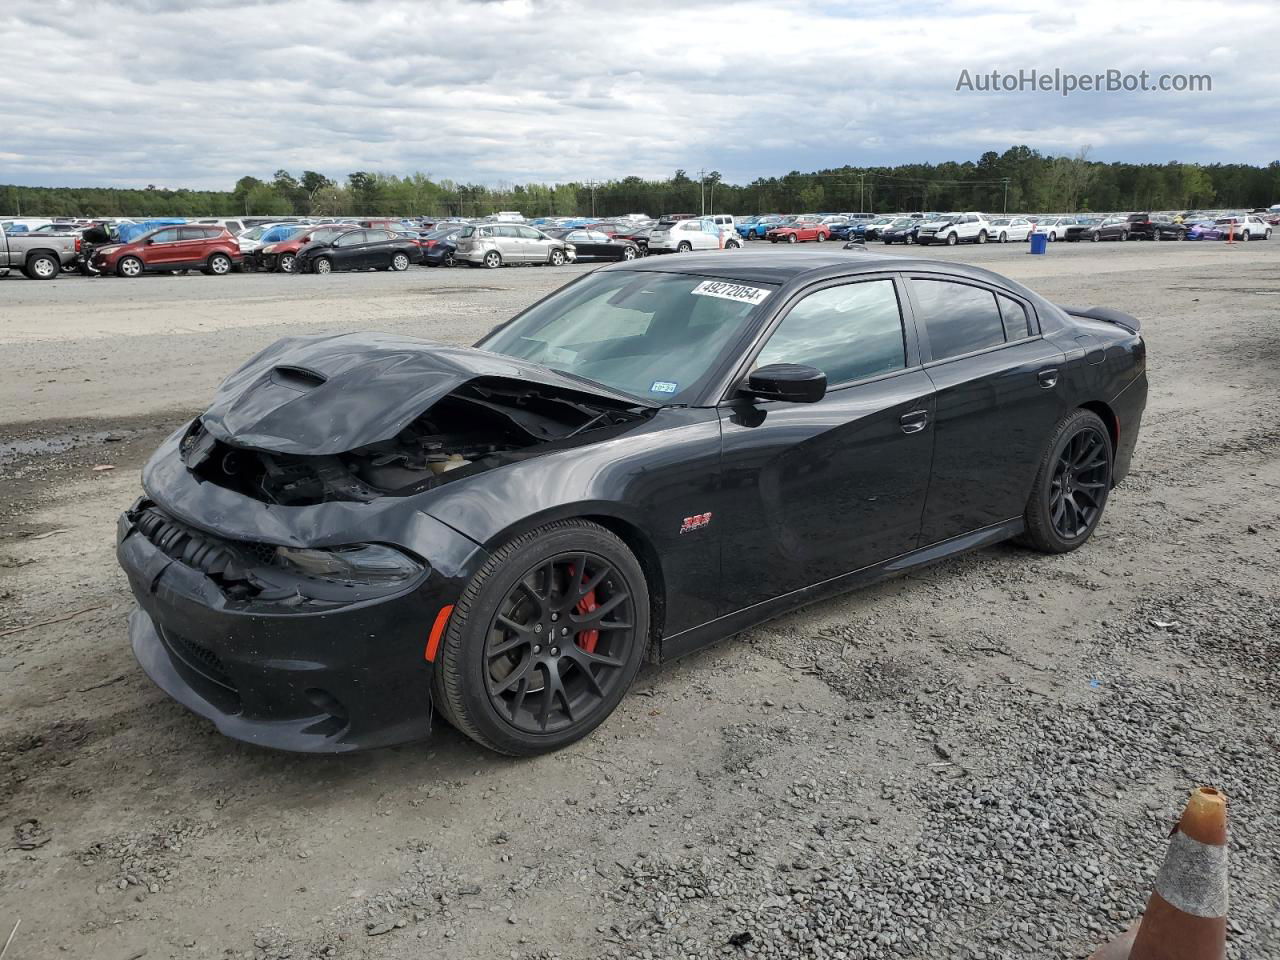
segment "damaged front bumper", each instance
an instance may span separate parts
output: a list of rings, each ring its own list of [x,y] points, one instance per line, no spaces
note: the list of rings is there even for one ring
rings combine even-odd
[[[153,460],[149,478],[170,476],[173,500],[142,498],[119,519],[117,555],[139,605],[130,618],[130,640],[140,666],[166,693],[231,737],[262,746],[304,752],[342,752],[422,739],[431,730],[431,664],[424,658],[430,630],[441,609],[453,603],[485,553],[446,525],[417,511],[395,530],[366,506],[365,540],[391,544],[422,559],[422,572],[405,582],[383,589],[346,585],[317,576],[281,574],[269,559],[277,546],[297,546],[327,527],[341,538],[343,525],[328,505],[273,510],[272,538],[246,538],[257,503],[202,483],[197,501],[186,488],[185,472],[169,474]],[[203,504],[202,524],[181,513],[196,502]],[[218,517],[239,517],[238,523],[211,524]]]

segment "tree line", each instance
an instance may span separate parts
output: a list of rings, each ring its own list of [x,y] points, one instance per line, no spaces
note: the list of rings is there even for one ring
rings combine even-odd
[[[366,171],[351,172],[341,182],[309,169],[297,176],[279,169],[270,180],[245,175],[227,192],[146,187],[142,189],[0,186],[0,215],[42,217],[259,216],[482,216],[502,210],[517,210],[529,217],[724,212],[736,214],[832,211],[982,210],[989,212],[1060,212],[1213,208],[1251,208],[1280,202],[1280,160],[1268,164],[1106,163],[1090,159],[1087,147],[1070,156],[1045,155],[1026,146],[1014,146],[1001,154],[989,150],[974,161],[868,167],[848,166],[729,184],[715,170],[695,180],[683,169],[660,181],[631,176],[615,180],[548,184],[466,184],[416,173],[404,177]]]

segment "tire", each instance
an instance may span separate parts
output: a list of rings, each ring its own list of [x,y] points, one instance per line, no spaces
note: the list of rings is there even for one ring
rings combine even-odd
[[[770,242],[775,244],[778,242],[778,238],[775,236],[771,236],[768,238]]]
[[[313,273],[321,275],[329,275],[333,270],[333,265],[331,260],[327,257],[320,257],[313,261],[311,269]]]
[[[1239,242],[1248,242],[1250,239],[1250,232],[1246,229],[1240,233]]]
[[[1098,231],[1094,231],[1091,235],[1091,242],[1100,242],[1101,239]]]
[[[1123,242],[1130,240],[1130,235],[1126,230],[1120,234],[1119,240]]]
[[[565,252],[557,247],[550,252],[549,259],[550,264],[554,266],[562,266],[566,261]]]
[[[649,595],[643,571],[632,552],[613,533],[590,521],[575,519],[555,522],[513,539],[495,551],[467,585],[454,608],[436,658],[432,684],[434,704],[449,723],[470,738],[498,753],[525,756],[555,751],[588,735],[614,711],[639,671],[649,638]],[[630,628],[599,631],[588,647],[585,633],[564,637],[561,652],[555,647],[555,621],[561,613],[571,618],[584,614],[583,603],[595,605],[598,592],[612,592],[601,604],[602,608],[619,596],[625,597],[602,616],[618,611]],[[561,587],[573,584],[575,562],[605,579],[575,604]],[[607,637],[606,653],[600,654],[595,644]],[[553,670],[561,695],[551,689]],[[506,646],[506,653],[493,654],[494,646]]]
[[[1056,231],[1051,231],[1048,237],[1048,242],[1056,242],[1057,238]]]
[[[277,260],[277,271],[280,272],[290,273],[294,272],[295,256],[287,253],[281,255]]]
[[[988,238],[985,229],[977,235],[976,242],[979,244],[985,244]]]
[[[741,245],[737,241],[733,240],[726,241],[725,249],[740,249]]]
[[[787,234],[787,243],[792,244],[798,243],[798,234],[794,233]]]
[[[39,280],[51,280],[57,278],[61,271],[60,261],[53,255],[46,253],[37,253],[29,258],[26,263],[25,272],[28,278]]]
[[[1059,422],[1046,446],[1024,514],[1025,531],[1021,538],[1025,545],[1046,553],[1066,553],[1081,547],[1091,536],[1101,519],[1110,493],[1114,453],[1110,432],[1100,418],[1090,410],[1078,409],[1071,412]],[[1070,469],[1071,476],[1062,495],[1064,465],[1079,462],[1083,457],[1085,469]],[[1077,504],[1076,496],[1092,504],[1092,512],[1085,516],[1085,503]],[[1060,503],[1064,504],[1059,519],[1055,506]]]
[[[1158,229],[1153,231],[1152,238],[1152,242],[1160,242],[1162,238],[1161,233]]]
[[[215,253],[209,257],[205,272],[211,275],[222,276],[230,273],[233,265],[231,259],[227,255],[220,253]]]
[[[495,250],[491,250],[486,252],[483,258],[483,265],[489,269],[499,269],[502,265],[502,255]]]
[[[821,243],[826,241],[826,235],[820,232],[816,235],[816,242]]]
[[[1008,242],[1008,237],[1007,232],[1002,231],[999,235],[998,240],[999,243],[1003,244]]]
[[[120,259],[117,263],[116,271],[118,276],[129,278],[136,278],[142,275],[144,268],[142,261],[136,257],[128,256]]]
[[[622,258],[623,260],[630,261],[636,259],[638,255],[637,249],[634,247],[629,245],[624,248]]]
[[[947,234],[946,243],[949,246],[953,246],[957,245],[959,241],[958,235],[954,232]]]
[[[676,249],[676,253],[686,253],[690,252],[692,248],[690,243],[687,241],[680,241]]]
[[[453,254],[451,253],[446,253],[442,260],[442,265],[446,267],[455,267],[457,262]]]
[[[410,264],[410,260],[407,254],[402,252],[394,254],[391,260],[391,268],[393,271],[400,272],[407,270]]]
[[[1264,239],[1267,240],[1271,239],[1272,232],[1270,229],[1267,229],[1264,234]]]

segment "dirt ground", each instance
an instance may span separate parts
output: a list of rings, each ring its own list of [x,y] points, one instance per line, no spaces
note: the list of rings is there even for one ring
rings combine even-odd
[[[1062,303],[1110,305],[1141,317],[1149,347],[1151,394],[1131,477],[1113,496],[1096,538],[1082,551],[1053,559],[1003,545],[803,610],[664,668],[646,668],[615,716],[589,739],[553,756],[518,761],[489,755],[442,724],[429,742],[354,756],[287,756],[231,742],[160,694],[134,664],[125,633],[131,598],[114,560],[114,520],[139,492],[138,468],[165,434],[200,410],[220,378],[265,344],[287,333],[376,329],[466,343],[586,267],[410,271],[404,274],[0,280],[0,832],[0,946],[17,920],[10,958],[534,958],[762,956],[976,958],[1081,957],[1141,911],[1172,820],[1193,785],[1212,782],[1232,797],[1232,958],[1280,958],[1280,294],[1280,240],[1246,244],[1055,244],[1044,258],[1016,246],[932,250],[929,255],[988,265]]]

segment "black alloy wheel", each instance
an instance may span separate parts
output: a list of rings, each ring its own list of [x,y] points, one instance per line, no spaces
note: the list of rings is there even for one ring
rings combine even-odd
[[[648,645],[650,601],[644,571],[628,547],[612,532],[590,521],[575,519],[556,522],[517,537],[496,550],[472,579],[456,603],[436,659],[433,680],[434,704],[454,727],[492,750],[513,755],[532,755],[558,749],[587,735],[617,707],[640,667]]]
[[[1100,520],[1110,494],[1113,462],[1112,442],[1108,429],[1093,411],[1080,409],[1072,412],[1061,421],[1046,449],[1024,516],[1026,528],[1022,539],[1029,545],[1046,552],[1061,553],[1076,549],[1089,539]]]
[[[626,582],[605,558],[587,552],[561,553],[528,571],[507,594],[493,618],[485,643],[486,689],[495,710],[520,732],[537,734],[558,733],[596,712],[625,673],[627,653],[636,641],[633,598]]]

